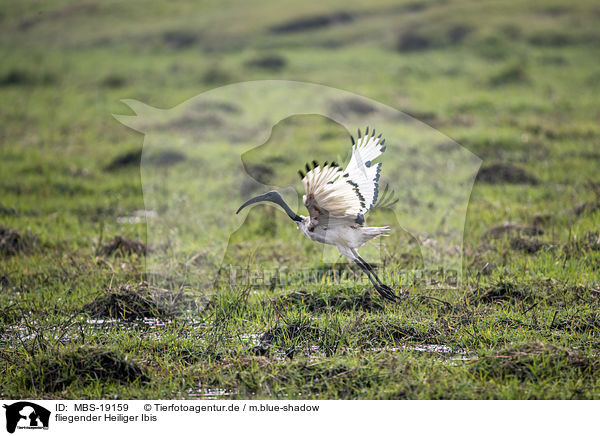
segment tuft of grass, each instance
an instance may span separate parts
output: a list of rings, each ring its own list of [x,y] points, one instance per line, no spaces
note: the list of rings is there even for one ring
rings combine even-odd
[[[508,300],[515,300],[520,301],[529,300],[530,296],[520,285],[509,281],[501,281],[486,289],[479,290],[476,295],[476,299],[484,303],[491,303]]]
[[[519,250],[531,254],[537,253],[541,249],[546,245],[541,241],[530,238],[526,238],[516,237],[511,239],[510,244],[511,248],[515,250]]]
[[[485,183],[496,184],[510,183],[511,184],[525,184],[536,185],[539,183],[539,179],[532,175],[522,167],[510,164],[502,163],[496,163],[482,167],[477,176],[477,180]]]
[[[33,250],[37,243],[37,239],[35,236],[28,234],[22,234],[17,231],[0,225],[0,257],[8,257],[20,254],[28,254]]]
[[[503,68],[491,76],[488,81],[490,85],[495,87],[513,84],[521,84],[529,82],[529,78],[526,66],[522,62],[518,62],[509,65]]]
[[[202,74],[202,80],[205,84],[213,86],[223,85],[228,83],[232,81],[232,77],[230,73],[223,69],[217,66],[213,66]]]
[[[107,256],[126,256],[134,254],[140,256],[145,255],[149,248],[141,241],[127,239],[120,236],[115,236],[112,240],[101,246],[98,251],[100,255]]]
[[[503,379],[514,377],[522,381],[534,381],[551,376],[558,377],[566,373],[575,373],[581,377],[593,377],[600,368],[600,360],[589,356],[581,351],[537,341],[536,342],[511,344],[504,348],[485,353],[469,368],[473,373],[482,376]]]
[[[156,299],[150,291],[147,284],[142,283],[137,285],[124,285],[116,289],[109,289],[105,291],[93,301],[85,305],[82,310],[93,318],[104,319],[120,319],[132,321],[139,320],[146,318],[163,318],[168,317],[169,311],[161,304]]]
[[[94,382],[128,384],[135,383],[144,383],[150,380],[142,368],[128,357],[119,352],[99,346],[84,346],[75,348],[65,348],[51,354],[39,354],[24,371],[29,373],[29,378],[25,378],[25,385],[35,390],[40,394],[61,391],[73,384],[84,385]]]
[[[339,310],[351,310],[380,311],[384,310],[385,306],[379,299],[371,298],[370,294],[366,294],[362,292],[352,294],[336,289],[332,292],[306,292],[294,291],[285,296],[282,300],[282,305],[286,307],[293,306],[302,307],[311,312],[323,312]]]

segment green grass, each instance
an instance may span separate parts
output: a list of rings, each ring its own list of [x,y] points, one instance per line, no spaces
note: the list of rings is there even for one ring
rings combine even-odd
[[[572,5],[549,1],[526,3],[504,0],[488,4],[465,0],[446,2],[297,2],[281,11],[268,1],[226,7],[220,2],[177,2],[79,3],[59,0],[52,2],[5,2],[0,8],[0,242],[0,398],[128,398],[511,399],[599,399],[600,331],[600,193],[598,173],[600,77],[597,20],[600,10],[592,0]],[[366,281],[353,281],[350,265],[331,266],[316,260],[321,249],[302,237],[284,215],[267,208],[255,208],[233,236],[223,262],[241,269],[311,267],[342,272],[342,280],[293,281],[275,286],[227,282],[227,271],[208,289],[200,268],[218,256],[191,238],[175,252],[177,273],[167,279],[146,274],[144,250],[103,248],[115,237],[146,241],[141,171],[135,160],[145,138],[116,121],[111,115],[131,113],[119,100],[130,97],[159,108],[171,108],[200,93],[230,83],[261,79],[286,79],[318,83],[360,94],[413,115],[481,157],[485,168],[521,169],[527,176],[521,184],[479,176],[471,194],[465,227],[463,283],[457,288],[422,282],[409,273],[422,265],[417,241],[399,228],[386,242],[379,275],[411,296],[398,305],[382,302]],[[238,177],[222,171],[239,156],[257,172],[266,156],[276,172],[264,175],[269,183],[299,187],[295,174],[307,158],[329,159],[347,148],[341,127],[316,116],[298,116],[280,123],[267,144],[286,153],[251,149],[252,144],[219,138],[209,153],[215,163],[226,149],[230,154],[212,168],[187,168],[183,162],[165,168],[150,159],[144,169],[177,176],[183,189],[187,178],[205,175],[207,189],[215,192]],[[346,11],[352,19],[298,31],[276,31],[303,17],[334,16]],[[215,209],[234,210],[249,194],[241,189],[229,198],[213,198]],[[397,209],[408,219],[416,206],[403,195]],[[110,163],[132,151],[133,163],[117,168]],[[386,168],[402,167],[404,156],[389,154]],[[391,216],[376,211],[370,222],[384,224]],[[227,232],[217,225],[211,231],[227,239]],[[193,232],[194,220],[183,223]],[[169,140],[168,130],[156,138]]]

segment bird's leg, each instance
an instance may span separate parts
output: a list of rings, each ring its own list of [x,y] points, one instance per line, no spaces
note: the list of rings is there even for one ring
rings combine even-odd
[[[376,288],[379,286],[379,283],[376,281],[374,279],[371,275],[370,271],[368,270],[364,264],[357,259],[353,259],[354,262],[361,267],[361,268],[365,273],[369,279]]]
[[[340,253],[352,260],[363,270],[377,291],[382,297],[395,302],[399,301],[402,299],[396,295],[391,288],[381,282],[374,272],[372,267],[358,255],[356,250],[350,248],[337,246]]]
[[[367,262],[361,257],[359,255],[358,258],[365,266],[373,276],[378,283],[379,285],[388,287],[379,279],[379,278],[375,272],[374,268]]]
[[[354,248],[353,252],[359,261],[363,263],[368,270],[373,276],[379,285],[380,286],[390,291],[392,291],[392,289],[381,281],[375,272],[373,267],[359,255],[357,251]]]
[[[388,286],[380,282],[378,278],[376,281],[373,277],[377,276],[372,272],[373,268],[369,264],[365,262],[364,263],[359,260],[359,258],[353,258],[354,262],[358,264],[361,268],[367,275],[369,279],[372,283],[374,287],[382,297],[392,301],[399,301],[400,299]]]

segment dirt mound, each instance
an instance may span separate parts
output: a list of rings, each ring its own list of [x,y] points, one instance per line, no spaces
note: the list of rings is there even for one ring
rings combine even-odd
[[[178,50],[186,48],[191,46],[197,43],[199,39],[199,35],[198,34],[183,30],[170,30],[163,33],[162,37],[162,41],[170,48],[174,50]]]
[[[511,164],[497,163],[481,169],[477,176],[477,181],[492,184],[501,184],[505,183],[512,184],[523,184],[536,185],[540,182],[536,177],[530,174],[524,169]]]
[[[528,300],[529,296],[515,284],[510,282],[501,281],[486,289],[475,291],[475,300],[484,303],[491,303],[501,301],[519,301]]]
[[[283,57],[275,54],[265,55],[247,61],[245,65],[252,68],[258,68],[266,70],[275,71],[279,71],[284,68],[287,64],[287,60]]]
[[[396,46],[397,51],[402,52],[422,51],[431,48],[433,44],[432,40],[424,34],[414,30],[409,30],[402,33],[399,37]]]
[[[574,215],[579,216],[591,214],[600,209],[600,202],[591,201],[587,202],[580,203],[574,206],[571,211]]]
[[[449,40],[451,44],[455,44],[460,42],[464,40],[468,35],[472,33],[474,29],[470,26],[462,24],[457,24],[459,25],[454,26],[449,29],[447,33]]]
[[[13,216],[18,214],[18,210],[12,207],[4,206],[1,202],[0,205],[0,215],[3,216]]]
[[[376,108],[367,102],[361,99],[357,98],[342,99],[344,100],[334,101],[331,103],[331,107],[332,111],[338,113],[342,114],[346,114],[367,115],[376,111]]]
[[[539,240],[528,238],[514,237],[516,238],[511,239],[510,245],[512,249],[527,252],[525,253],[533,254],[539,251],[545,244]]]
[[[334,25],[347,23],[352,21],[353,17],[347,12],[335,12],[337,13],[310,16],[306,17],[303,17],[289,21],[279,25],[271,27],[271,32],[280,34],[285,33],[308,31],[326,27]]]
[[[249,163],[243,162],[246,172],[250,176],[254,179],[263,184],[268,184],[269,180],[275,173],[272,167],[259,163]]]
[[[148,252],[148,247],[140,241],[126,239],[120,236],[116,236],[110,241],[102,246],[99,250],[100,255],[108,256],[112,255],[121,256],[125,256],[135,254],[139,256],[144,255]]]
[[[126,384],[136,381],[147,382],[149,378],[140,367],[125,356],[118,352],[102,348],[98,346],[83,346],[48,355],[41,356],[32,363],[31,378],[28,382],[33,383],[37,389],[42,388],[47,392],[56,392],[64,389],[74,382],[86,382],[98,380],[106,382],[116,382]]]
[[[538,229],[542,226],[547,225],[552,223],[554,219],[554,215],[547,213],[537,213],[532,217],[531,222],[533,228]]]
[[[105,171],[115,171],[124,168],[132,166],[140,167],[141,160],[142,150],[133,150],[124,153],[114,158],[109,164],[105,166]]]
[[[124,87],[127,83],[126,77],[116,74],[109,74],[99,82],[100,86],[107,88],[115,89]]]
[[[105,171],[111,172],[130,167],[141,167],[142,150],[134,150],[132,151],[126,152],[114,158],[109,164],[104,167]],[[144,158],[144,162],[154,166],[170,166],[180,162],[186,159],[186,156],[181,152],[170,150],[165,150]]]
[[[93,301],[83,307],[83,311],[94,318],[105,319],[118,319],[132,321],[147,318],[166,318],[170,315],[168,310],[156,300],[145,283],[135,285],[125,285],[115,290],[110,289]]]
[[[29,253],[35,244],[36,238],[29,235],[23,235],[19,232],[3,226],[0,226],[0,257],[8,257],[23,253]]]
[[[42,75],[23,70],[15,69],[7,72],[0,76],[0,87],[24,86],[39,85],[50,85],[56,83],[56,78],[52,75],[47,73]]]
[[[178,151],[170,150],[166,150],[149,156],[147,162],[155,166],[170,166],[185,160],[186,156],[182,153]],[[209,120],[209,123],[213,122],[215,120]]]
[[[491,228],[486,231],[485,236],[491,238],[495,239],[503,237],[505,235],[519,235],[534,236],[543,235],[544,231],[540,228],[536,226],[527,226],[515,223],[506,222],[501,225],[497,226]]]
[[[600,209],[600,182],[595,182],[590,180],[586,184],[590,189],[595,196],[595,200],[582,202],[574,206],[569,210],[567,210],[564,212],[573,214],[577,216],[591,215]]]
[[[526,67],[521,63],[517,63],[508,66],[498,72],[490,77],[488,81],[489,85],[495,87],[512,84],[527,83],[529,80],[529,78]]]
[[[221,68],[217,65],[215,65],[210,68],[206,70],[202,76],[202,81],[207,84],[215,85],[220,84],[224,84],[230,82],[232,79],[232,75],[227,71]]]

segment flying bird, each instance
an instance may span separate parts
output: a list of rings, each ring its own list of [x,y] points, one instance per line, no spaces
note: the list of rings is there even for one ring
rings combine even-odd
[[[401,300],[393,290],[380,280],[372,266],[359,255],[357,249],[376,237],[389,234],[390,227],[367,227],[364,215],[377,204],[379,189],[379,181],[382,164],[372,162],[385,151],[385,140],[373,130],[370,135],[368,126],[363,136],[358,129],[357,141],[351,135],[352,147],[352,157],[344,170],[335,162],[320,164],[314,161],[299,172],[305,191],[303,202],[309,213],[308,217],[295,214],[276,190],[251,198],[241,205],[236,214],[249,205],[260,202],[272,202],[281,206],[288,216],[296,223],[299,230],[308,238],[314,241],[335,246],[341,254],[355,262],[366,274],[374,287],[383,298],[393,301]]]

